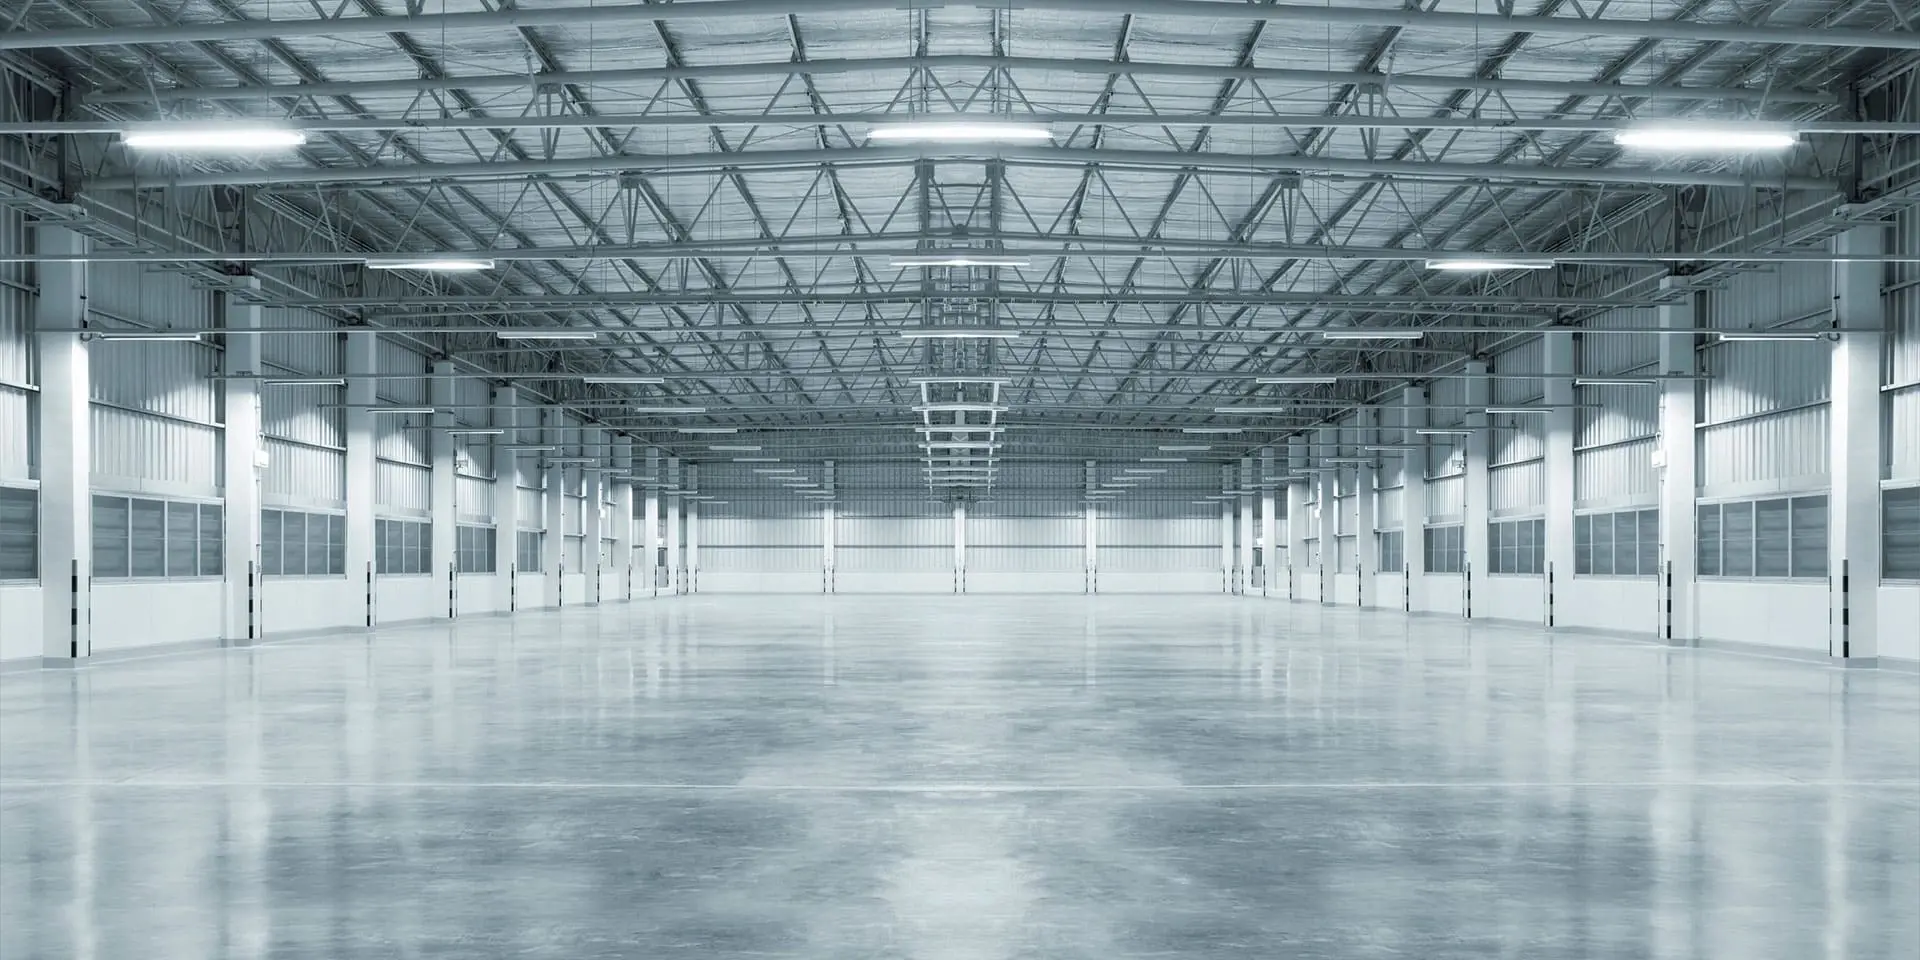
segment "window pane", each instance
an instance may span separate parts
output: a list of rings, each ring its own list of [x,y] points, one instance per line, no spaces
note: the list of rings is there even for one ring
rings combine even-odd
[[[1613,546],[1613,571],[1615,576],[1631,576],[1636,574],[1638,547],[1638,532],[1637,513],[1628,511],[1612,514],[1614,539]]]
[[[346,527],[345,517],[341,515],[328,515],[329,564],[328,572],[334,575],[339,575],[345,573]]]
[[[95,496],[92,500],[93,515],[92,522],[93,576],[100,578],[128,577],[129,565],[129,548],[128,535],[129,513],[128,501],[124,498]],[[60,576],[63,572],[53,571],[53,576]]]
[[[1697,574],[1701,576],[1721,576],[1721,512],[1718,504],[1699,506],[1697,510],[1696,549]]]
[[[1793,498],[1791,512],[1792,531],[1791,538],[1791,576],[1821,578],[1829,575],[1827,498],[1823,496]]]
[[[294,512],[285,512],[283,518],[282,574],[289,576],[300,576],[306,573],[306,521],[310,518],[306,514]]]
[[[1753,503],[1722,504],[1723,553],[1722,564],[1724,575],[1732,577],[1748,577],[1753,575],[1753,552],[1754,538]]]
[[[1614,539],[1616,526],[1613,521],[1613,515],[1596,515],[1593,520],[1592,533],[1592,573],[1596,575],[1609,576],[1615,574],[1614,559],[1615,554]]]
[[[211,504],[202,504],[199,509],[200,529],[198,568],[199,575],[216,577],[223,575],[224,539],[223,506]]]
[[[1537,574],[1543,574],[1546,566],[1546,558],[1545,521],[1543,519],[1531,521],[1532,534],[1530,572]]]
[[[1659,514],[1657,510],[1645,510],[1639,512],[1638,530],[1639,534],[1637,574],[1641,576],[1656,576],[1658,572],[1660,539],[1659,526]]]
[[[1574,518],[1575,564],[1575,573],[1581,575],[1592,574],[1592,515],[1579,515]]]
[[[1791,571],[1789,555],[1790,502],[1784,498],[1755,502],[1755,562],[1754,575],[1765,577],[1787,577]]]
[[[163,501],[143,500],[131,500],[130,505],[130,535],[129,539],[130,575],[136,577],[164,577],[166,567],[165,544],[165,505]]]
[[[172,502],[165,504],[167,529],[165,549],[167,576],[175,578],[198,576],[198,504]]]
[[[38,496],[37,491],[15,488],[0,487],[0,580],[27,580],[36,578],[38,573]]]
[[[1884,491],[1883,499],[1883,579],[1920,580],[1920,487]]]
[[[280,561],[282,515],[280,511],[262,511],[260,542],[261,571],[263,575],[276,576],[281,574],[282,568]]]
[[[306,519],[305,556],[304,567],[307,575],[323,575],[328,571],[329,548],[326,536],[327,531],[324,516],[316,514],[307,514]]]

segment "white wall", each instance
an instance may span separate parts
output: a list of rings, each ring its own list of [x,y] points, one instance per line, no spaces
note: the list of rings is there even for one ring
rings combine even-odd
[[[1920,662],[1920,584],[1885,584],[1880,587],[1879,598],[1879,653],[1881,657],[1905,661]]]
[[[1700,636],[1702,640],[1764,645],[1825,654],[1828,646],[1828,590],[1825,582],[1706,580],[1697,583]]]
[[[345,577],[266,578],[262,592],[261,627],[264,636],[270,638],[276,635],[365,627],[365,583],[360,579]]]
[[[0,586],[0,660],[35,658],[42,656],[42,609],[41,589],[38,585],[6,584]]]
[[[222,628],[223,585],[218,581],[203,580],[177,581],[96,581],[92,588],[92,633],[94,654],[154,645],[219,640]]]
[[[1416,611],[1460,616],[1464,614],[1463,576],[1456,574],[1422,574],[1423,582],[1416,599]],[[1476,591],[1484,581],[1483,577],[1476,582]]]
[[[1474,617],[1545,624],[1545,578],[1540,576],[1508,575],[1476,576],[1474,583],[1473,610]]]
[[[1615,631],[1624,633],[1654,635],[1658,628],[1657,583],[1651,578],[1573,577],[1557,582],[1555,590],[1555,626],[1582,629]]]
[[[516,583],[515,589],[514,606],[518,610],[540,609],[550,605],[546,597],[546,578],[542,573],[517,573],[515,577]]]
[[[462,616],[492,614],[498,609],[500,600],[497,596],[497,577],[493,574],[460,574],[458,578],[456,591],[457,611]]]
[[[397,576],[377,577],[375,587],[376,623],[391,623],[446,618],[447,608],[446,584],[442,578],[430,575],[420,576]]]

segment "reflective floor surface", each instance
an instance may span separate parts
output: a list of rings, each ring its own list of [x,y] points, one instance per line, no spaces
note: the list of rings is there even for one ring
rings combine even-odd
[[[1920,678],[1485,625],[1220,597],[707,597],[495,619],[0,677],[0,957],[15,958],[916,958],[923,960],[1384,957],[1888,958],[1920,958]]]

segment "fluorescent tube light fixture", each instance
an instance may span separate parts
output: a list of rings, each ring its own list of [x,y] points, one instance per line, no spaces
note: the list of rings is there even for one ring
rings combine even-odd
[[[1244,432],[1244,428],[1234,427],[1188,427],[1181,430],[1183,434],[1202,435],[1207,435],[1211,434],[1224,435],[1238,434]]]
[[[506,433],[505,428],[452,428],[445,431],[448,435],[457,436],[500,436]]]
[[[707,450],[717,452],[760,452],[763,448],[759,445],[723,444],[709,444]]]
[[[735,427],[681,427],[676,430],[681,434],[731,434],[738,433],[739,428]]]
[[[554,340],[567,341],[588,341],[597,339],[601,331],[588,329],[568,328],[554,329],[513,329],[496,331],[497,339],[504,341]]]
[[[775,463],[779,462],[779,458],[775,457],[733,457],[730,462],[737,463]]]
[[[264,379],[260,381],[263,386],[290,387],[305,386],[343,386],[347,383],[343,377],[317,377],[315,378],[292,378]]]
[[[1737,331],[1723,331],[1718,334],[1718,340],[1725,342],[1811,342],[1827,339],[1828,333],[1821,331],[1787,330],[1741,330]]]
[[[952,251],[895,256],[889,257],[889,266],[896,268],[935,267],[968,267],[1023,268],[1031,266],[1031,257],[997,254],[981,251],[956,250]]]
[[[1339,381],[1339,377],[1332,375],[1285,375],[1278,376],[1258,377],[1255,382],[1260,385],[1333,385]]]
[[[554,451],[559,449],[557,445],[537,444],[531,444],[529,445],[515,445],[507,449],[517,452],[539,452]]]
[[[490,259],[453,256],[423,256],[370,258],[365,261],[367,269],[396,271],[401,270],[431,272],[476,272],[493,269],[494,261]]]
[[[1247,415],[1273,415],[1289,413],[1291,408],[1279,406],[1223,406],[1214,408],[1214,413],[1230,415],[1238,414]]]
[[[598,458],[581,456],[547,457],[546,462],[551,465],[586,465],[598,463]]]
[[[1490,415],[1510,415],[1541,414],[1550,413],[1552,408],[1545,406],[1489,406],[1484,408],[1484,412]]]
[[[180,152],[227,152],[242,153],[295,148],[305,144],[308,138],[304,132],[277,127],[234,123],[194,125],[154,125],[129,128],[121,133],[122,143],[131,148],[145,150],[168,150]]]
[[[375,406],[366,409],[375,414],[408,415],[430,415],[438,412],[437,408],[430,406]]]
[[[146,331],[110,331],[90,332],[93,340],[109,342],[190,342],[202,340],[203,333],[197,331],[144,330]]]
[[[1447,272],[1485,272],[1519,270],[1546,270],[1555,266],[1555,260],[1542,258],[1438,258],[1425,260],[1426,269]]]
[[[1039,142],[1053,140],[1053,132],[1050,127],[1041,124],[969,119],[962,116],[949,119],[912,121],[879,125],[868,130],[868,139],[878,141],[959,143],[994,142]]]
[[[1658,381],[1651,378],[1582,377],[1573,379],[1573,386],[1578,387],[1617,386],[1652,386],[1657,385]]]
[[[706,412],[706,408],[702,406],[686,406],[682,407],[666,406],[637,406],[624,408],[621,412],[632,414],[652,415],[701,414]]]
[[[1469,436],[1477,432],[1472,428],[1448,427],[1425,427],[1423,428],[1415,428],[1414,432],[1418,435],[1427,436]]]
[[[665,382],[663,378],[646,376],[612,375],[585,375],[581,377],[581,383],[595,385],[659,385]]]
[[[1323,329],[1315,331],[1322,339],[1331,341],[1384,340],[1397,340],[1410,341],[1422,339],[1425,331],[1411,328],[1338,328],[1336,329]]]
[[[1163,444],[1158,446],[1157,449],[1162,452],[1202,452],[1210,450],[1210,445],[1183,445]]]
[[[1619,131],[1613,137],[1615,145],[1625,148],[1654,151],[1709,153],[1732,153],[1787,150],[1798,142],[1797,134],[1788,129],[1750,126],[1715,126],[1690,123],[1640,126]]]
[[[1181,457],[1142,457],[1139,462],[1146,463],[1184,463],[1188,462],[1187,458]]]
[[[898,336],[908,339],[1018,339],[1021,335],[1018,330],[997,328],[976,328],[953,327],[949,328],[923,328],[898,331]]]

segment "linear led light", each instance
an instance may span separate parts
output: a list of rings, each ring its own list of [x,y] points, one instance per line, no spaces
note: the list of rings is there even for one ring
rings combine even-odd
[[[1361,446],[1364,451],[1391,454],[1402,453],[1423,448],[1418,444],[1369,444]]]
[[[1164,474],[1168,471],[1163,468],[1124,468],[1122,472],[1127,474],[1146,475],[1155,475]]]
[[[430,415],[438,412],[437,408],[430,406],[377,406],[365,408],[370,412],[377,414],[408,415],[418,414],[423,415]]]
[[[504,428],[454,428],[443,431],[449,435],[456,436],[501,436],[506,432]]]
[[[1210,450],[1210,445],[1176,445],[1162,444],[1157,447],[1158,450],[1164,452],[1202,452]]]
[[[1446,427],[1424,427],[1413,429],[1417,435],[1428,436],[1470,436],[1477,432],[1474,428]]]
[[[867,131],[870,140],[958,143],[963,142],[1035,142],[1053,140],[1053,130],[1042,124],[955,119],[905,122],[879,125]]]
[[[1738,331],[1723,331],[1718,334],[1718,340],[1725,342],[1810,342],[1825,339],[1829,334],[1820,331],[1761,330],[1742,330]]]
[[[707,446],[708,451],[721,452],[760,452],[763,448],[759,445],[721,444],[711,444]]]
[[[569,328],[556,329],[520,329],[495,331],[497,339],[504,341],[550,340],[575,341],[597,340],[600,332],[596,330]]]
[[[1018,339],[1021,335],[1018,330],[995,328],[974,328],[953,327],[949,328],[926,328],[898,331],[898,336],[907,339]]]
[[[737,463],[775,463],[779,462],[779,458],[775,457],[732,457],[730,462]]]
[[[1798,143],[1798,134],[1786,129],[1745,126],[1688,125],[1654,125],[1630,128],[1616,132],[1613,138],[1615,144],[1624,148],[1677,152],[1730,153],[1786,150]]]
[[[1291,408],[1279,406],[1223,406],[1214,408],[1214,412],[1218,414],[1276,415],[1288,413]]]
[[[1374,459],[1365,457],[1325,457],[1322,462],[1332,464],[1355,465],[1368,465],[1374,463]]]
[[[797,468],[754,468],[753,472],[760,474],[774,475],[779,474],[796,474],[799,472]]]
[[[118,331],[94,332],[90,334],[93,340],[119,342],[187,342],[202,340],[202,333],[198,331],[176,331],[150,330],[148,331]]]
[[[550,465],[585,465],[598,463],[598,457],[573,456],[555,457],[547,458],[546,462]]]
[[[1146,463],[1184,463],[1188,462],[1186,457],[1142,457],[1139,462]]]
[[[509,448],[507,448],[515,452],[537,452],[554,451],[560,448],[556,445],[517,445]]]
[[[1238,434],[1244,432],[1244,428],[1234,427],[1185,427],[1180,431],[1185,434],[1209,435],[1207,434],[1223,435]]]
[[[308,141],[305,132],[276,127],[236,124],[181,126],[154,125],[127,129],[121,132],[121,141],[130,148],[192,152],[251,152],[299,147]]]
[[[1371,340],[1375,339],[1412,341],[1422,339],[1425,331],[1408,328],[1343,328],[1341,329],[1324,329],[1315,331],[1323,340],[1342,341]]]
[[[1008,411],[1008,407],[1004,405],[977,403],[955,402],[917,405],[912,408],[914,412],[922,413],[937,412],[966,412],[999,413]]]
[[[1542,414],[1551,412],[1551,408],[1544,406],[1489,406],[1483,409],[1486,414],[1494,415]]]
[[[889,266],[895,268],[934,267],[993,267],[1023,268],[1031,266],[1031,258],[1026,256],[1014,256],[962,250],[949,251],[889,257]]]
[[[1555,260],[1536,258],[1444,258],[1425,260],[1425,268],[1431,270],[1449,272],[1484,272],[1514,270],[1545,270],[1555,267]]]
[[[735,427],[679,427],[676,431],[681,434],[736,434],[740,428]]]
[[[377,270],[404,270],[434,272],[475,272],[493,269],[494,261],[490,259],[452,256],[417,256],[413,257],[368,258],[365,262],[366,268]]]
[[[287,378],[263,379],[259,382],[264,386],[294,387],[299,386],[345,386],[346,380],[342,377],[316,377],[312,378]]]
[[[1658,381],[1650,378],[1620,378],[1598,377],[1582,377],[1573,379],[1573,386],[1578,387],[1617,386],[1650,386],[1657,385]]]
[[[645,376],[609,375],[584,375],[580,378],[582,383],[596,385],[659,385],[665,383],[664,378]]]
[[[1279,376],[1258,377],[1255,382],[1260,385],[1332,385],[1338,383],[1339,377],[1332,375],[1287,375]]]
[[[624,408],[621,412],[632,414],[652,415],[701,414],[706,412],[706,408],[702,406],[637,406]]]

